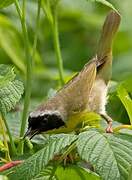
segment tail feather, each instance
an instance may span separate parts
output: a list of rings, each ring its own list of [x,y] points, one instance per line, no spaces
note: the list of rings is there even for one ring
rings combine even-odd
[[[106,84],[108,83],[111,77],[112,69],[112,46],[113,40],[118,29],[120,22],[121,18],[119,14],[118,13],[114,11],[110,11],[110,12],[107,16],[104,23],[102,30],[101,36],[99,42],[96,57],[97,55],[97,61],[99,65],[97,69],[97,78],[100,78],[104,80]]]
[[[101,35],[98,46],[97,53],[97,58],[100,60],[104,58],[106,55],[111,53],[112,49],[112,43],[119,26],[121,18],[119,14],[118,13],[114,11],[110,11],[110,12],[107,16],[104,23]]]

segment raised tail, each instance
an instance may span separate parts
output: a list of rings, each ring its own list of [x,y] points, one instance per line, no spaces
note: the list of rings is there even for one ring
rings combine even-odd
[[[104,58],[108,54],[112,51],[112,46],[113,40],[118,29],[120,22],[121,18],[119,14],[118,13],[114,11],[110,11],[110,12],[107,16],[104,23],[102,30],[100,39],[98,44],[97,53],[98,60],[99,58],[100,60]]]
[[[99,41],[96,55],[97,57],[98,64],[100,65],[97,70],[97,73],[98,77],[103,79],[107,84],[111,77],[112,55],[112,46],[113,40],[115,36],[119,26],[121,18],[119,14],[118,13],[114,11],[110,11],[110,12],[107,16],[104,23],[102,30],[101,36]],[[102,59],[103,61],[105,63],[102,63]]]

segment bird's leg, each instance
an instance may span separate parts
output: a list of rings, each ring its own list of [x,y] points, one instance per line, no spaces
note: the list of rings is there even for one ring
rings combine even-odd
[[[113,133],[112,125],[112,121],[113,121],[111,117],[106,114],[100,114],[102,118],[104,118],[106,121],[108,125],[106,129],[106,132],[109,133]]]

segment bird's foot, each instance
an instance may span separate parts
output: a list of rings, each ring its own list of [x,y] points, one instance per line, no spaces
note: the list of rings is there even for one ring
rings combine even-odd
[[[108,127],[106,129],[106,133],[113,133],[112,122],[112,118],[105,113],[101,114],[100,113],[101,117],[103,117],[105,119],[108,125]]]
[[[110,122],[109,121],[108,126],[106,129],[106,133],[113,133],[112,122]]]

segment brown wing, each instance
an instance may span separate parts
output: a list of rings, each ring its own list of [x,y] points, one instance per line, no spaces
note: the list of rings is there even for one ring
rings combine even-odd
[[[37,113],[44,112],[47,110],[51,112],[52,111],[56,111],[61,112],[61,116],[63,117],[63,120],[66,120],[68,116],[69,116],[74,112],[78,112],[83,110],[86,109],[88,101],[89,95],[96,77],[97,61],[92,60],[87,64],[86,64],[80,73],[79,73],[74,77],[61,89],[57,92],[57,94],[46,102],[40,105],[34,112],[35,114]]]
[[[82,71],[74,78],[60,90],[56,96],[54,97],[57,103],[57,99],[61,100],[61,104],[63,104],[65,109],[67,110],[68,114],[69,115],[74,112],[76,112],[81,111],[85,109],[87,105],[89,95],[92,87],[95,80],[96,74],[96,63],[97,62],[93,61],[87,64],[86,64]]]

